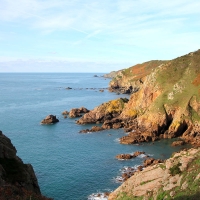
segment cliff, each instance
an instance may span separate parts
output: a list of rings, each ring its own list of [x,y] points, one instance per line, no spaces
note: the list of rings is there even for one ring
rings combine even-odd
[[[40,190],[37,179],[32,166],[29,164],[24,164],[22,160],[16,155],[17,151],[16,149],[11,142],[12,141],[8,138],[0,131],[0,199],[2,200],[7,199],[12,200],[20,199],[22,200],[27,199],[44,200],[48,200],[48,198],[42,196]]]
[[[112,78],[116,77],[116,76],[121,70],[117,71],[113,71],[107,74],[104,74],[103,77],[106,78]]]
[[[118,72],[116,76],[110,83],[110,91],[120,91],[124,93],[132,93],[129,100],[121,106],[118,107],[119,111],[115,115],[111,114],[117,110],[117,104],[114,106],[104,106],[115,104],[107,102],[97,107],[82,117],[77,123],[81,124],[90,123],[104,123],[102,127],[105,129],[110,128],[125,128],[125,131],[130,133],[128,135],[121,138],[120,141],[123,144],[129,144],[153,141],[164,138],[172,138],[179,137],[187,143],[190,143],[194,145],[200,145],[200,50],[196,51],[169,61],[149,61]]]
[[[137,120],[137,127],[135,127],[135,132],[142,130],[140,137],[144,137],[142,141],[155,140],[162,138],[168,138],[181,137],[187,142],[198,145],[200,144],[200,97],[200,50],[164,63],[153,69],[151,73],[146,76],[138,92],[132,94],[127,105],[123,110],[120,116],[121,119],[132,118]],[[134,138],[135,134],[130,133],[129,136],[122,139],[125,143],[127,139]],[[148,135],[148,139],[144,138]]]
[[[142,85],[145,79],[152,71],[152,70],[161,65],[167,62],[165,61],[153,60],[155,61],[151,61],[140,64],[138,64],[129,68],[117,71],[116,73],[115,71],[115,75],[109,85],[109,89],[111,92],[128,93],[133,93],[138,91]]]
[[[193,148],[188,150],[184,150],[178,153],[175,153],[172,157],[168,159],[163,163],[156,164],[137,172],[127,180],[118,188],[110,194],[108,200],[132,200],[136,199],[141,200],[159,200],[164,199],[169,200],[174,199],[178,200],[185,199],[189,199],[198,200],[200,195],[200,148],[195,149]]]

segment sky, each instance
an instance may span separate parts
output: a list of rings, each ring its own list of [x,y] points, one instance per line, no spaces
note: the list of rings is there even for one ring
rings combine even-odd
[[[156,0],[0,0],[0,72],[107,72],[127,68],[136,64],[152,60],[169,60],[196,50],[200,48],[200,0],[170,0],[166,1]]]

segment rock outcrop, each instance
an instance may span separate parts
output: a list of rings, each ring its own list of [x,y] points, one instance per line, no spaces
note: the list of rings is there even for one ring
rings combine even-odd
[[[153,141],[165,138],[173,138],[180,137],[184,142],[193,144],[194,145],[200,145],[200,50],[169,61],[151,61],[136,65],[130,68],[118,72],[115,78],[110,83],[110,90],[125,93],[132,93],[129,100],[119,99],[113,100],[102,104],[80,118],[76,124],[99,123],[103,123],[102,128],[105,129],[114,129],[123,128],[130,133],[119,140],[123,144],[130,144]]]
[[[84,133],[97,132],[104,130],[102,127],[98,126],[94,126],[90,129],[85,129],[78,132],[80,133]]]
[[[41,121],[41,124],[54,124],[60,121],[55,117],[57,116],[53,115],[48,115],[46,118]]]
[[[142,154],[145,154],[145,152],[135,151],[137,152],[135,152],[132,154],[120,154],[116,155],[116,157],[115,158],[120,160],[123,159],[121,160],[126,160],[134,158]]]
[[[24,164],[22,160],[16,155],[17,151],[16,149],[11,142],[12,141],[8,138],[0,131],[0,198],[1,200],[8,199],[29,199],[29,198],[41,200],[49,199],[42,196],[40,190],[37,179],[32,166],[29,164]]]
[[[160,61],[154,60],[156,61],[151,61],[140,64],[138,64],[129,68],[117,71],[116,73],[115,71],[115,75],[109,85],[109,89],[111,92],[126,93],[128,94],[136,92],[139,90],[146,78],[152,71],[152,70],[161,65],[165,63],[167,61]]]
[[[66,110],[62,112],[62,115],[69,115],[69,112]]]
[[[119,187],[113,192],[109,196],[108,200],[134,199],[142,200],[153,199],[192,199],[197,200],[199,199],[200,189],[200,148],[193,148],[188,150],[184,150],[178,153],[175,153],[172,157],[168,159],[163,163],[158,163],[151,166],[146,167],[141,171],[136,172]]]
[[[114,118],[118,117],[121,113],[126,104],[127,104],[128,100],[129,99],[124,98],[120,98],[118,99],[109,101],[109,102],[104,103],[97,107],[92,110],[81,117],[77,122],[77,124],[97,123],[103,123],[107,120],[111,120]]]
[[[106,78],[113,78],[117,76],[117,75],[121,70],[117,71],[113,71],[107,74],[104,74],[103,77]]]
[[[200,86],[200,69],[199,65],[200,61],[200,50],[195,52],[164,63],[152,70],[152,72],[148,75],[147,75],[140,88],[139,91],[131,95],[130,99],[127,105],[123,110],[119,118],[124,119],[132,117],[136,119],[137,123],[137,127],[134,127],[134,133],[131,132],[130,134],[122,139],[122,143],[130,143],[126,141],[131,141],[131,143],[156,140],[160,138],[169,138],[182,137],[182,139],[193,144],[200,145],[200,100],[199,96]]]
[[[69,115],[70,118],[74,118],[82,116],[82,114],[90,112],[89,111],[87,108],[83,107],[80,108],[74,108],[70,110]]]

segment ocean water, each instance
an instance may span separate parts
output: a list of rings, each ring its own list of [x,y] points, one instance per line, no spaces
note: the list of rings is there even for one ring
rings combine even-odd
[[[148,154],[156,158],[160,158],[164,159],[170,157],[171,153],[180,149],[180,147],[170,147],[172,140],[164,140],[153,143],[148,143],[141,145],[123,145],[119,144],[118,139],[126,134],[122,129],[116,130],[109,130],[87,134],[79,134],[80,130],[93,127],[90,125],[77,125],[75,122],[76,119],[64,118],[61,113],[66,110],[83,106],[90,110],[104,102],[121,97],[130,97],[127,95],[117,95],[108,91],[100,92],[99,89],[108,87],[109,80],[99,76],[103,74],[96,74],[100,77],[96,77],[91,73],[53,73],[0,73],[0,128],[6,136],[10,138],[17,150],[17,155],[26,163],[32,163],[38,179],[42,194],[57,200],[87,200],[89,195],[93,193],[109,191],[113,190],[118,187],[120,183],[116,182],[116,177],[120,175],[120,170],[125,166],[136,166],[142,163],[144,158],[140,157],[127,161],[120,161],[115,159],[115,156],[120,153],[131,153],[137,151],[144,151]],[[61,121],[54,125],[41,125],[40,121],[50,114],[56,115]],[[71,87],[71,90],[66,90],[67,87]]]

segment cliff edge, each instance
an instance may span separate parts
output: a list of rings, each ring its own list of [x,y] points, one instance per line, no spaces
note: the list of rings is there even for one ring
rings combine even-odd
[[[130,133],[120,139],[120,143],[125,144],[131,144],[143,142],[148,142],[158,140],[164,138],[172,138],[179,137],[187,143],[199,146],[200,144],[200,50],[199,50],[172,60],[164,61],[155,60],[136,65],[130,68],[124,70],[118,71],[110,83],[110,91],[119,91],[123,93],[131,93],[130,99],[120,107],[120,111],[117,116],[113,115],[105,120],[101,121],[103,129],[112,128],[123,128]],[[101,112],[101,105],[85,115],[79,120],[80,124],[91,123],[96,123],[97,120],[93,117],[99,115],[103,119],[104,113],[109,113],[105,110]],[[117,108],[113,107],[112,109],[108,108],[110,113],[114,112]],[[87,120],[90,117],[96,120]]]
[[[19,199],[22,200],[27,199],[42,200],[46,200],[50,199],[42,196],[41,193],[35,173],[31,164],[24,164],[22,160],[16,155],[17,151],[16,149],[11,142],[12,141],[8,138],[0,131],[0,199],[3,200],[9,199],[10,200],[15,200]]]

